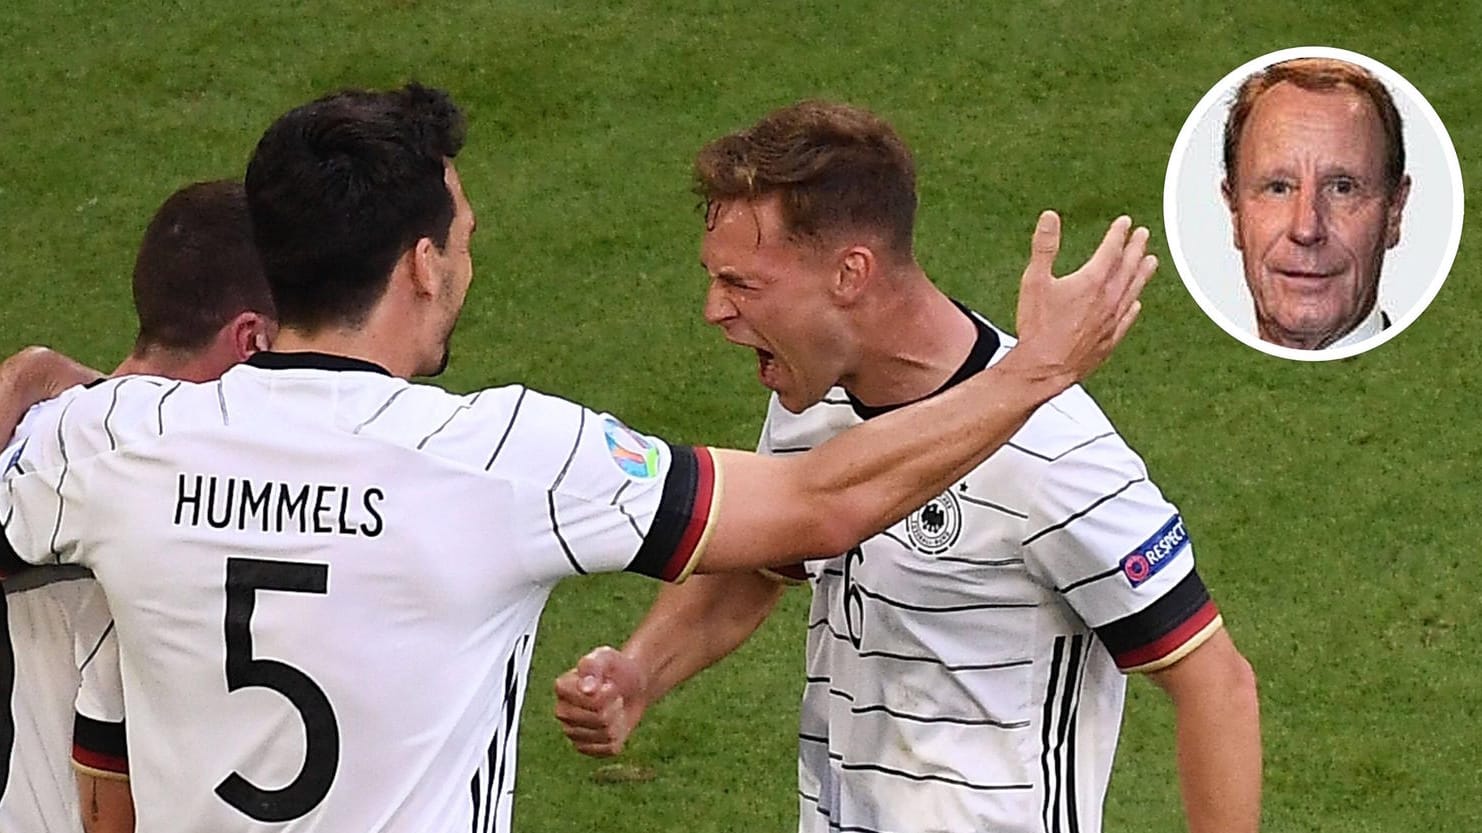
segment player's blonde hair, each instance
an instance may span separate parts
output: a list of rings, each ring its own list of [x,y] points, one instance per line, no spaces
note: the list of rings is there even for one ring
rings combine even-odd
[[[887,122],[864,109],[841,103],[809,100],[775,110],[750,127],[713,140],[700,150],[694,164],[696,191],[706,202],[707,223],[712,222],[721,202],[781,195],[782,218],[789,234],[796,238],[830,238],[841,232],[875,232],[897,256],[911,256],[917,200],[914,161],[903,140]]]

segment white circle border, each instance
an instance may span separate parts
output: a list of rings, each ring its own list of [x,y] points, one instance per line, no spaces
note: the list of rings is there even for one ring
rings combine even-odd
[[[1381,62],[1364,55],[1339,48],[1320,46],[1301,46],[1274,51],[1250,60],[1225,75],[1203,96],[1190,113],[1175,140],[1165,174],[1163,205],[1165,233],[1174,264],[1183,283],[1206,316],[1228,335],[1265,354],[1286,359],[1315,362],[1341,359],[1364,353],[1396,337],[1422,315],[1439,292],[1451,270],[1458,250],[1464,221],[1464,189],[1458,157],[1449,132],[1428,100],[1408,80]],[[1451,228],[1441,266],[1417,302],[1392,325],[1379,334],[1347,346],[1308,350],[1285,347],[1266,342],[1229,319],[1195,281],[1180,238],[1177,187],[1192,136],[1205,116],[1247,76],[1281,61],[1310,57],[1329,58],[1347,61],[1370,70],[1396,92],[1409,97],[1440,140],[1453,189]]]

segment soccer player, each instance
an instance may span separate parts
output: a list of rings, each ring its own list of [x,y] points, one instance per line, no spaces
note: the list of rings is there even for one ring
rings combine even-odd
[[[462,145],[463,118],[446,93],[414,85],[388,92],[347,91],[295,108],[268,128],[249,162],[245,182],[255,236],[282,327],[272,352],[258,353],[211,384],[108,382],[80,393],[36,423],[0,498],[0,566],[73,562],[93,569],[114,613],[126,696],[131,777],[140,829],[151,831],[508,831],[518,722],[537,619],[552,586],[565,576],[623,569],[677,582],[693,571],[750,569],[842,550],[882,528],[965,473],[1012,433],[1033,410],[1097,365],[1130,324],[1140,288],[1157,264],[1145,251],[1146,232],[1119,218],[1087,265],[1067,279],[1050,278],[1059,229],[1054,215],[1043,216],[1023,288],[1020,351],[938,399],[880,420],[791,459],[670,444],[575,404],[516,385],[458,396],[407,378],[440,372],[473,273],[469,246],[476,223],[453,162]]]
[[[0,730],[0,755],[8,764],[9,778],[0,778],[0,830],[105,833],[135,829],[129,790],[117,651],[106,601],[93,579],[77,567],[35,570],[4,584],[9,629],[5,640],[14,657],[14,688],[4,700],[14,731],[14,749]],[[275,327],[273,307],[255,248],[242,183],[222,181],[192,184],[171,195],[154,215],[144,235],[133,271],[133,295],[140,328],[133,350],[114,372],[120,384],[159,388],[166,379],[208,380],[265,346]],[[33,348],[0,365],[0,437],[10,437],[31,401],[50,400],[31,410],[17,437],[22,440],[53,411],[63,408],[81,389],[57,390],[55,380],[90,381],[96,374],[55,353]],[[23,454],[6,458],[7,467],[24,466]]]
[[[1242,833],[1257,829],[1260,763],[1258,710],[1252,673],[1229,637],[1197,571],[1185,521],[1153,483],[1142,461],[1083,390],[1074,386],[1042,406],[999,452],[934,493],[886,531],[797,573],[812,584],[799,750],[800,832],[1098,831],[1122,712],[1125,674],[1145,673],[1171,696],[1177,715],[1178,767],[1192,831]],[[773,392],[759,444],[762,454],[794,460],[853,427],[891,418],[906,403],[940,401],[978,374],[1011,360],[1025,345],[936,289],[913,257],[913,225],[917,202],[913,158],[893,128],[869,112],[842,104],[807,102],[773,112],[748,129],[714,140],[697,155],[698,188],[709,206],[701,257],[712,279],[703,314],[733,342],[756,351],[761,382]],[[665,588],[622,652],[599,648],[557,681],[558,716],[577,749],[592,755],[616,754],[648,705],[743,642],[771,611],[782,585],[756,573],[701,577],[681,587]]]

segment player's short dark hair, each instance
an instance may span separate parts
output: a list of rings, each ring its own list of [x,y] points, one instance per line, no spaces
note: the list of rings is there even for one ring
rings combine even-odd
[[[456,208],[445,182],[445,163],[462,149],[466,119],[445,91],[413,84],[392,91],[344,90],[299,107],[278,119],[261,138],[247,168],[245,184],[259,248],[282,325],[312,331],[331,325],[359,326],[384,291],[396,261],[423,237],[445,246]]]
[[[911,255],[917,200],[914,160],[905,143],[888,122],[861,107],[810,99],[772,111],[752,126],[711,141],[700,150],[693,166],[697,192],[707,202],[707,220],[718,203],[735,199],[753,199],[779,194],[782,201],[782,218],[790,234],[799,237],[828,237],[838,232],[877,232],[896,255]]]
[[[1223,138],[1223,160],[1226,177],[1231,184],[1235,182],[1242,131],[1259,97],[1280,83],[1290,83],[1304,90],[1322,92],[1347,87],[1367,97],[1376,108],[1385,139],[1384,175],[1387,192],[1393,194],[1405,175],[1405,153],[1401,117],[1390,93],[1383,83],[1368,70],[1347,61],[1325,58],[1299,58],[1274,64],[1246,78],[1238,89],[1226,121]]]
[[[140,327],[135,351],[158,347],[173,350],[193,350],[206,346],[227,323],[246,310],[273,317],[274,305],[254,242],[245,192],[241,182],[222,180],[191,184],[175,192],[161,205],[147,227],[135,261],[132,290]]]

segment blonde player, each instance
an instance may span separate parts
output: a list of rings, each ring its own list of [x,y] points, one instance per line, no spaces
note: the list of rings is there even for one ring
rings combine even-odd
[[[1126,674],[1145,673],[1170,695],[1177,715],[1178,769],[1191,829],[1199,833],[1254,833],[1259,816],[1260,740],[1254,679],[1194,567],[1193,544],[1182,516],[1154,485],[1145,466],[1084,391],[1074,387],[1042,405],[999,452],[940,488],[880,535],[792,573],[812,587],[799,750],[800,832],[1098,832],[1121,720]],[[746,130],[717,139],[701,151],[695,169],[711,208],[701,256],[712,278],[704,315],[731,341],[757,352],[760,381],[773,391],[759,446],[761,453],[793,460],[857,427],[893,418],[905,402],[942,402],[975,375],[1013,360],[1024,346],[936,289],[916,262],[912,243],[916,193],[911,153],[887,122],[841,103],[809,102],[780,109]],[[558,715],[579,751],[603,755],[617,752],[649,703],[739,645],[771,611],[781,587],[763,576],[726,575],[666,589],[621,653],[600,649],[558,680]]]
[[[944,487],[1005,440],[1032,410],[1099,364],[1136,315],[1136,295],[1157,264],[1145,254],[1146,233],[1119,219],[1081,272],[1058,281],[1049,274],[1059,226],[1046,214],[1024,284],[1019,351],[926,407],[907,409],[791,459],[671,444],[564,400],[512,385],[459,396],[406,379],[440,372],[473,273],[469,248],[476,221],[452,161],[462,145],[462,116],[444,93],[414,85],[390,92],[347,91],[294,109],[269,128],[254,153],[245,181],[255,234],[282,328],[272,353],[259,353],[210,384],[111,381],[80,393],[35,426],[0,496],[0,568],[60,562],[88,566],[106,591],[115,619],[128,713],[130,769],[141,829],[152,831],[509,831],[518,718],[538,616],[553,585],[565,576],[623,569],[675,582],[696,571],[750,569],[831,552],[864,539]]]

